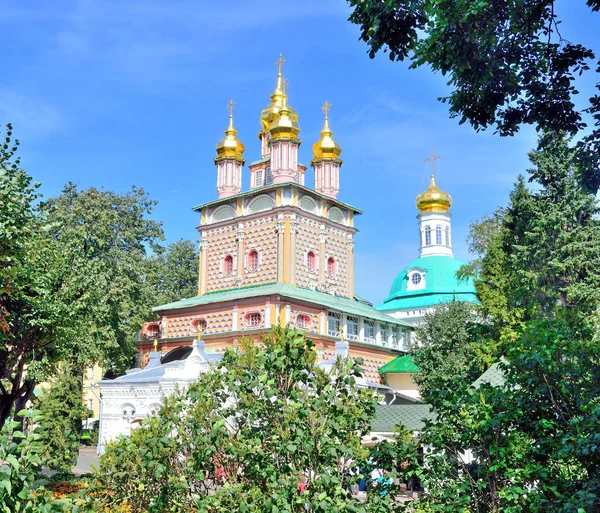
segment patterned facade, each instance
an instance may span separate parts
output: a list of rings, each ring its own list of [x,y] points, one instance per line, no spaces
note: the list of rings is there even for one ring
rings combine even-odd
[[[314,342],[320,359],[327,360],[335,354],[334,344],[342,337],[348,341],[351,356],[363,357],[366,379],[374,383],[383,383],[378,368],[402,352],[410,336],[411,325],[375,310],[368,302],[354,297],[354,221],[360,211],[338,199],[340,185],[341,147],[334,139],[329,124],[329,103],[324,106],[325,122],[320,138],[313,146],[314,189],[305,185],[305,167],[298,162],[299,133],[298,114],[288,104],[280,66],[276,86],[269,105],[261,112],[260,159],[250,164],[250,191],[241,191],[244,145],[237,139],[231,103],[229,124],[224,138],[217,146],[217,200],[193,208],[200,215],[199,236],[200,240],[198,296],[155,308],[160,319],[145,326],[139,344],[143,363],[156,342],[163,353],[190,344],[200,331],[208,352],[221,353],[244,337],[259,339],[275,325],[288,325],[305,331]]]

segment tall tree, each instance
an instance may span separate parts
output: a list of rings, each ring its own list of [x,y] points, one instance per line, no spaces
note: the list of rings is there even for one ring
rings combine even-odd
[[[182,239],[174,243],[170,244],[165,248],[160,248],[147,260],[148,272],[148,283],[151,289],[152,299],[152,304],[156,306],[197,295],[199,258],[197,245],[191,241]]]
[[[449,104],[451,117],[459,117],[461,123],[468,121],[478,130],[494,127],[501,136],[513,135],[523,123],[534,125],[538,130],[563,131],[574,134],[586,127],[584,116],[590,117],[594,127],[584,134],[578,146],[578,159],[586,186],[595,192],[600,184],[600,94],[593,95],[581,111],[575,106],[576,77],[588,71],[595,57],[592,50],[563,38],[559,29],[560,21],[554,9],[554,0],[348,0],[353,11],[349,19],[360,27],[362,40],[369,46],[369,55],[373,58],[379,51],[388,52],[391,60],[411,59],[411,68],[426,66],[448,77],[451,93],[440,100]],[[600,11],[600,0],[587,0],[587,5],[594,11]],[[595,71],[600,74],[600,61]]]

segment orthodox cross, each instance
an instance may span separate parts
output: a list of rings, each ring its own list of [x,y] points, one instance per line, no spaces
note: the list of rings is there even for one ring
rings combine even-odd
[[[281,52],[278,61],[276,61],[277,68],[278,70],[278,74],[281,75],[282,73],[283,65],[285,61],[285,60],[282,55],[282,53]]]
[[[331,102],[327,101],[323,104],[322,109],[322,110],[325,116],[325,118],[328,118],[328,114],[331,106]]]
[[[423,160],[424,163],[429,162],[431,162],[432,177],[434,176],[435,168],[435,160],[438,160],[443,158],[443,156],[435,156],[435,153],[433,147],[431,150],[431,157],[428,158]]]
[[[231,118],[233,116],[233,112],[235,103],[233,99],[230,99],[229,104],[229,114]]]

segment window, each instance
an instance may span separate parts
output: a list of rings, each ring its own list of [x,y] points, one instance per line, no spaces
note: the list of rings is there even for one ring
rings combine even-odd
[[[385,324],[380,324],[380,336],[381,342],[383,345],[387,345],[388,341],[388,334],[387,336],[388,330],[388,326]]]
[[[307,329],[310,327],[311,323],[311,319],[309,315],[303,314],[298,314],[296,318],[296,324],[298,328],[303,329]]]
[[[255,186],[258,187],[263,185],[263,170],[261,169],[262,170],[257,170],[255,174]]]
[[[257,250],[253,250],[248,253],[248,262],[247,266],[249,271],[255,271],[258,269],[259,265],[259,256]]]
[[[206,319],[202,318],[198,318],[200,319],[193,319],[191,323],[192,327],[192,330],[197,333],[203,333],[205,332],[207,327],[207,323]]]
[[[233,266],[234,268],[233,262],[233,258],[231,255],[227,255],[224,259],[223,264],[223,273],[227,275],[231,275],[233,272]]]
[[[414,285],[418,285],[421,281],[422,278],[420,273],[417,272],[413,274],[411,280]]]
[[[327,261],[327,274],[332,277],[335,276],[336,272],[336,263],[334,258],[333,257],[329,257]]]
[[[308,270],[312,272],[316,270],[316,256],[314,252],[313,251],[309,251],[307,255],[307,266]]]
[[[448,246],[450,246],[450,230],[448,226],[445,229],[445,244]]]
[[[158,324],[149,324],[147,328],[146,333],[148,338],[156,338],[160,336],[160,328]]]
[[[425,228],[425,245],[427,246],[431,245],[431,227],[427,225]]]
[[[262,321],[262,316],[260,312],[250,312],[245,315],[244,320],[245,325],[249,327],[258,327],[261,325]]]
[[[94,366],[90,366],[88,369],[88,379],[93,379],[94,377]]]
[[[347,332],[347,338],[350,340],[359,340],[359,321],[357,317],[348,316],[346,320]]]
[[[439,225],[437,225],[436,228],[436,243],[437,245],[441,245],[442,243],[442,227]]]
[[[366,341],[370,341],[371,342],[375,341],[375,323],[372,321],[365,321],[364,324],[364,333],[365,333],[364,337]]]
[[[340,337],[341,316],[340,314],[333,312],[328,312],[328,335],[335,337]]]
[[[273,177],[271,168],[267,168],[266,173],[266,179],[265,184],[268,185],[272,184]]]
[[[396,331],[393,331],[392,334],[392,347],[397,348],[397,335]]]
[[[92,398],[88,398],[87,402],[87,406],[88,410],[93,410],[93,400]]]

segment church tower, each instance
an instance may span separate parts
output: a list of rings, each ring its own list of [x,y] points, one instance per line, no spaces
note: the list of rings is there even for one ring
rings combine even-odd
[[[332,138],[333,133],[329,126],[329,111],[331,104],[326,101],[322,108],[325,116],[323,129],[320,134],[321,138],[313,147],[313,159],[311,164],[314,168],[315,176],[315,190],[324,195],[336,199],[339,192],[339,171],[343,161],[339,157],[343,148]]]
[[[242,186],[242,168],[245,162],[243,158],[244,146],[237,138],[237,132],[233,125],[233,107],[234,103],[232,99],[229,104],[229,124],[225,132],[225,137],[217,144],[216,148],[217,156],[213,161],[217,167],[217,190],[218,198],[226,198],[240,193]]]
[[[432,172],[429,187],[416,197],[416,205],[419,212],[418,216],[420,240],[420,257],[437,256],[453,256],[451,240],[451,215],[449,211],[452,204],[452,199],[450,195],[439,189],[435,182],[435,178],[433,168],[433,159],[437,158],[432,155],[431,159],[426,159],[432,161]]]

